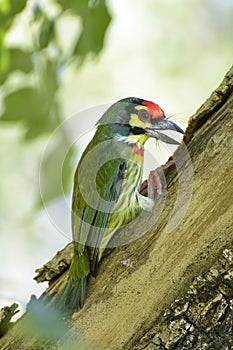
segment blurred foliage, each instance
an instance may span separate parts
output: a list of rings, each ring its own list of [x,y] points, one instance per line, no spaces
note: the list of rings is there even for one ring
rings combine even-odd
[[[0,113],[0,123],[19,123],[24,129],[24,141],[30,145],[29,141],[44,135],[50,135],[63,120],[61,109],[58,100],[58,93],[62,85],[62,77],[66,69],[70,64],[74,64],[79,68],[84,61],[90,57],[96,57],[103,49],[106,32],[111,20],[111,16],[104,0],[95,1],[83,0],[49,0],[45,2],[34,0],[0,0],[0,95],[2,99],[2,107]],[[80,31],[67,50],[62,47],[59,29],[59,23],[67,15],[80,24]],[[8,40],[9,35],[19,23],[27,30],[27,45],[17,44],[17,34],[14,46]],[[67,190],[67,178],[71,175],[70,162],[66,159],[67,170],[63,176],[63,188]],[[48,188],[52,186],[50,173],[53,165],[49,163],[44,176],[49,181]],[[68,134],[64,137],[57,146],[56,152],[59,156],[59,150],[63,148],[64,142],[68,142]],[[50,200],[58,197],[61,193],[53,189],[48,197]],[[53,155],[47,155],[51,160]],[[72,157],[72,151],[68,155]]]
[[[54,347],[59,342],[59,349],[64,350],[86,349],[86,346],[77,332],[69,331],[69,318],[53,307],[45,303],[41,300],[36,299],[36,298],[33,294],[30,301],[27,306],[27,312],[17,325],[16,332],[16,340],[20,348],[23,345],[31,349],[42,349]]]

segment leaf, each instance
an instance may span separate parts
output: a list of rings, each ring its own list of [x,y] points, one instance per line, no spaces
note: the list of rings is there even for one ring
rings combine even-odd
[[[9,50],[10,58],[10,70],[21,70],[26,73],[28,73],[32,70],[33,66],[31,57],[31,53],[23,50],[14,48]]]
[[[28,0],[10,0],[10,9],[9,13],[12,17],[13,16],[20,12],[25,8],[27,1]]]
[[[6,96],[4,100],[5,110],[4,114],[2,116],[1,121],[18,121],[39,120],[44,117],[44,116],[47,111],[43,103],[41,103],[41,97],[38,90],[30,87],[27,87],[13,92]]]
[[[0,121],[15,122],[20,122],[24,124],[26,132],[24,138],[29,139],[34,138],[45,132],[51,132],[58,125],[60,116],[56,98],[56,94],[58,86],[57,79],[56,63],[48,59],[43,61],[43,64],[40,69],[41,84],[38,88],[30,87],[25,87],[17,90],[7,95],[3,100],[5,109],[0,119]]]
[[[80,37],[78,39],[73,51],[73,54],[83,61],[85,57],[88,53],[92,53],[96,55],[102,50],[104,44],[104,40],[106,32],[111,20],[111,17],[107,7],[105,1],[101,0],[97,1],[97,0],[92,1],[84,0],[72,0],[68,1],[64,0],[58,0],[58,2],[62,7],[64,9],[71,10],[75,13],[80,16],[82,21],[83,27]]]
[[[0,121],[15,122],[20,122],[24,124],[27,130],[26,137],[29,138],[35,137],[39,135],[44,132],[53,130],[55,126],[55,123],[49,119],[50,112],[50,106],[51,102],[46,99],[46,93],[43,94],[35,88],[27,87],[13,92],[6,96],[4,100],[5,111],[0,119]]]
[[[67,327],[62,316],[55,308],[51,308],[47,307],[43,301],[37,300],[33,294],[29,303],[27,306],[27,313],[19,326],[19,330],[23,337],[27,339],[35,338],[40,343],[50,342],[50,343],[58,341],[67,331]]]
[[[36,3],[32,5],[33,19],[33,21],[36,21],[42,18],[43,16],[43,11],[40,4],[38,3]]]
[[[63,10],[72,10],[76,12],[80,11],[83,7],[88,7],[88,0],[78,0],[80,1],[74,0],[57,0],[57,4],[58,2],[61,6]]]
[[[7,62],[6,67],[3,66],[5,69],[1,71],[0,80],[0,84],[4,83],[4,82],[7,78],[9,74],[16,70],[20,70],[26,73],[28,73],[33,69],[33,65],[31,57],[31,53],[17,48],[7,50]]]
[[[39,38],[39,44],[41,49],[42,49],[48,46],[51,41],[54,37],[54,22],[53,20],[49,20],[46,18],[44,18],[42,25],[42,29]]]
[[[82,32],[74,49],[74,54],[81,56],[82,61],[88,53],[93,53],[97,55],[102,49],[104,44],[104,40],[106,32],[111,20],[111,17],[108,11],[107,7],[103,1],[101,1],[92,8],[88,7],[83,7],[79,13],[81,16],[83,24],[83,28]]]
[[[25,7],[27,2],[27,0],[1,0],[0,2],[0,27],[6,29],[8,29],[12,23],[14,19],[15,15],[16,15],[22,11]],[[4,3],[1,4],[1,1],[2,2]]]

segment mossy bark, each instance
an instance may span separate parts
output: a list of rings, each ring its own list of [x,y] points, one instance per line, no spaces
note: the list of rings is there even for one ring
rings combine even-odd
[[[117,248],[104,259],[97,279],[89,278],[88,296],[84,308],[74,314],[68,330],[59,340],[55,340],[45,343],[19,333],[20,325],[27,315],[14,326],[0,341],[0,349],[93,349],[97,350],[166,349],[208,349],[231,348],[233,295],[233,280],[231,250],[233,246],[233,192],[232,188],[233,162],[233,67],[227,74],[221,84],[190,120],[184,140],[185,145],[179,147],[174,156],[179,164],[178,172],[174,169],[167,174],[168,192],[164,208],[151,229],[145,235],[129,245]],[[59,291],[67,276],[67,272],[59,269],[61,275],[55,281],[53,277],[47,292],[53,294]],[[81,336],[85,345],[77,345],[77,335]],[[224,331],[225,337],[220,336]]]

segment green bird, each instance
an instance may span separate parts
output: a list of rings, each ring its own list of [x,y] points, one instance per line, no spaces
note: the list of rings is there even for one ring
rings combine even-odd
[[[151,211],[154,203],[154,187],[157,186],[157,193],[162,194],[160,183],[153,171],[146,184],[148,197],[142,195],[140,191],[142,180],[144,153],[144,144],[151,137],[172,144],[180,144],[176,140],[162,133],[163,130],[174,130],[180,133],[184,133],[180,127],[165,117],[164,112],[156,103],[133,97],[129,97],[116,102],[106,111],[97,124],[96,133],[82,155],[75,173],[74,180],[72,204],[72,226],[74,253],[69,272],[68,280],[57,300],[59,307],[72,313],[78,307],[82,308],[85,303],[87,279],[89,274],[96,276],[104,250],[110,245],[112,238],[116,236],[119,229],[134,219],[143,211]]]

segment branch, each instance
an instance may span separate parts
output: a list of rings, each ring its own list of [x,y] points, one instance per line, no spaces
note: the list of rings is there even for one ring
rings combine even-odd
[[[185,139],[186,145],[179,147],[174,156],[178,167],[167,174],[168,192],[165,205],[160,215],[155,219],[158,206],[150,219],[156,221],[152,228],[143,236],[129,245],[114,249],[110,255],[104,259],[97,278],[90,277],[87,300],[82,310],[78,310],[74,315],[67,335],[60,340],[59,349],[71,349],[73,345],[67,345],[71,339],[77,348],[77,334],[81,335],[86,345],[83,349],[119,350],[146,349],[170,349],[175,344],[177,349],[183,349],[178,343],[162,343],[163,347],[150,340],[149,331],[159,327],[165,323],[164,313],[174,301],[182,296],[191,303],[190,289],[194,278],[198,276],[206,276],[207,271],[216,264],[224,249],[232,247],[233,240],[232,235],[232,194],[233,140],[232,136],[233,126],[233,67],[225,77],[221,84],[190,120]],[[0,347],[4,349],[43,349],[58,349],[56,341],[46,345],[18,335],[17,330],[22,322],[21,319],[17,325],[6,334],[0,342]],[[65,271],[60,277],[51,281],[47,293],[53,297],[62,287],[67,277],[67,272]],[[221,278],[227,278],[232,286],[232,275],[224,271]],[[143,229],[148,220],[135,223]],[[211,293],[207,291],[206,301],[211,300]],[[197,317],[204,311],[200,307]],[[211,312],[211,308],[206,308],[206,312]]]

